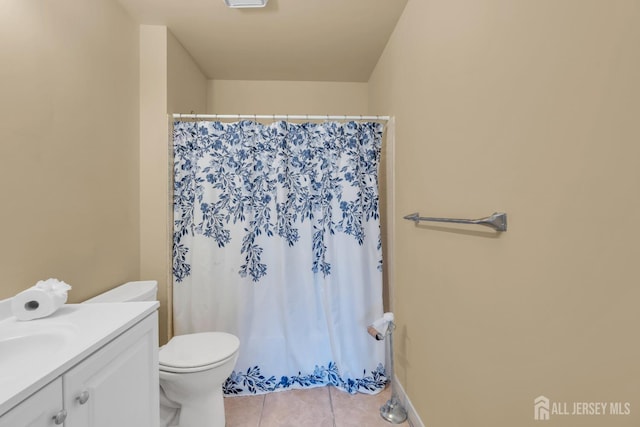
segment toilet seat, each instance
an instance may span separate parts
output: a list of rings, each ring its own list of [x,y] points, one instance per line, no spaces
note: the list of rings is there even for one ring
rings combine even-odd
[[[164,346],[159,349],[159,369],[166,372],[183,373],[197,372],[214,368],[226,362],[235,356],[239,348],[239,339],[233,335],[222,332],[204,332],[175,336]]]
[[[159,370],[162,372],[179,374],[186,373],[195,373],[213,369],[226,363],[235,357],[235,355],[231,355],[231,356],[223,360],[209,365],[205,365],[196,367],[184,368],[179,368],[163,365],[159,365]]]

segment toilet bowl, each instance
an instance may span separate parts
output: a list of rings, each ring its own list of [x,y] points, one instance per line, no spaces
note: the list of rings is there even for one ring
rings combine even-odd
[[[180,412],[179,423],[180,427],[197,426],[225,427],[222,387],[223,382],[229,377],[237,360],[239,344],[238,338],[230,334],[219,332],[205,332],[178,336],[174,337],[167,345],[162,347],[159,353],[160,375],[160,384],[167,398],[180,405]]]
[[[159,349],[159,373],[161,393],[160,405],[161,423],[163,427],[175,426],[182,427],[225,427],[225,421],[222,385],[232,372],[238,356],[239,339],[233,335],[222,332],[204,332],[176,336]],[[126,302],[135,301],[154,301],[157,295],[157,281],[140,281],[127,283],[88,300],[84,303]]]

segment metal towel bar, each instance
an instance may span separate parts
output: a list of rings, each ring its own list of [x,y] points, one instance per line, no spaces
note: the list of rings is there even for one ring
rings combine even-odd
[[[476,224],[490,227],[498,231],[503,232],[507,231],[507,217],[506,213],[499,213],[497,212],[488,217],[477,219],[462,219],[448,218],[426,217],[420,217],[419,213],[414,213],[403,217],[404,219],[413,221],[417,224],[422,221],[444,222],[466,224]]]

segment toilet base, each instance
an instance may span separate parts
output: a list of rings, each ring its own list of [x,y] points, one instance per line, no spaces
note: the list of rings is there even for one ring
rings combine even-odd
[[[179,423],[179,427],[225,427],[225,418],[224,403],[222,390],[221,388],[200,398],[192,398],[182,404],[180,410]]]

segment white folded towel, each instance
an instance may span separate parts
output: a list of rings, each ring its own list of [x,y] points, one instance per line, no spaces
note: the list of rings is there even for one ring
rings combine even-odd
[[[368,326],[368,330],[369,334],[378,340],[382,340],[386,334],[390,324],[394,322],[394,316],[392,312],[386,312],[382,317],[378,319]]]

